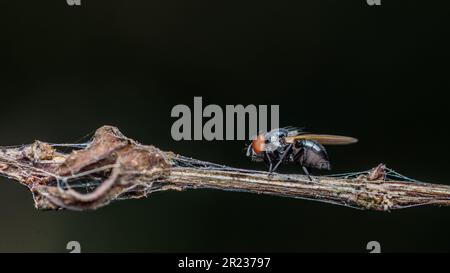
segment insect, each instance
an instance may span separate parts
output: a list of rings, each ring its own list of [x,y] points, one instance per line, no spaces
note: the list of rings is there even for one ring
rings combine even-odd
[[[259,134],[247,148],[247,154],[253,161],[264,162],[268,165],[270,174],[278,168],[281,163],[296,163],[300,165],[307,176],[311,179],[309,169],[331,170],[331,167],[328,155],[323,145],[341,145],[354,143],[359,141],[355,138],[344,136],[306,133],[298,129],[288,127],[275,129],[268,132]]]

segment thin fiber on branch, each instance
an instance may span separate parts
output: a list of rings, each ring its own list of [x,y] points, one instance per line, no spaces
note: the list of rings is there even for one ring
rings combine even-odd
[[[53,144],[37,141],[29,145],[0,147],[0,175],[16,180],[29,188],[33,195],[36,209],[62,209],[81,210],[96,209],[116,200],[145,197],[156,191],[193,189],[202,188],[248,192],[314,200],[361,209],[366,209],[384,211],[422,205],[450,205],[450,186],[395,179],[387,179],[384,166],[380,165],[371,171],[352,177],[313,176],[311,181],[305,175],[288,175],[233,168],[185,157],[169,152],[164,152],[153,146],[144,145],[124,136],[116,127],[104,126],[97,130],[91,141],[85,144]],[[68,148],[72,148],[72,152],[62,152]]]

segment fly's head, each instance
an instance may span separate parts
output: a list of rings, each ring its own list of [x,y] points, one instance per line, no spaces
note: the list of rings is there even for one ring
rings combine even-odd
[[[251,158],[252,161],[263,161],[264,155],[263,155],[266,148],[266,146],[267,142],[265,138],[265,134],[260,134],[253,140],[249,146],[248,146],[246,155]]]

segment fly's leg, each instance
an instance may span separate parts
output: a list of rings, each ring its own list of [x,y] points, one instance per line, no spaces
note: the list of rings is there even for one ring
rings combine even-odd
[[[272,161],[268,153],[267,152],[266,150],[265,152],[264,152],[269,164],[269,173],[272,173],[272,168],[273,164],[272,166]]]
[[[272,171],[274,172],[283,161],[287,154],[289,154],[290,151],[292,147],[292,144],[289,144],[287,148],[284,150],[282,155],[277,163],[274,167]]]
[[[247,149],[246,156],[249,157],[252,155],[252,145],[249,145]]]
[[[302,166],[302,168],[304,172],[308,177],[311,182],[312,180],[312,179],[308,170],[305,166]]]

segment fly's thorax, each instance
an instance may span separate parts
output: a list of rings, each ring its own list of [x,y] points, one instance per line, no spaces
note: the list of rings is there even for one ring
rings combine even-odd
[[[283,129],[275,129],[265,134],[265,151],[269,152],[273,152],[278,150],[284,147],[284,138],[288,135],[288,131]]]

